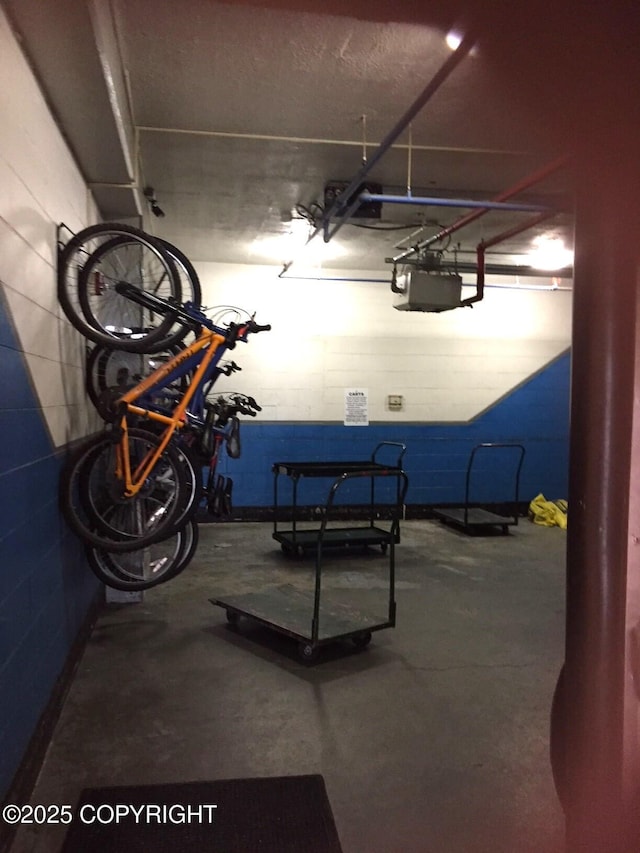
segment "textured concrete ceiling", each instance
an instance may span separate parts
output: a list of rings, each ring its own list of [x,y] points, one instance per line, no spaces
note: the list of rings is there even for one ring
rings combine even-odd
[[[428,18],[420,3],[399,3],[216,2],[205,0],[63,0],[45,5],[36,0],[3,0],[83,170],[108,219],[143,214],[143,225],[181,248],[191,259],[262,264],[287,260],[285,248],[274,255],[273,238],[286,233],[298,209],[319,213],[327,180],[350,181],[450,56],[443,37],[460,12],[452,3],[430,3]],[[482,45],[497,37],[495,25],[437,90],[366,179],[381,184],[385,193],[477,199],[490,199],[565,152],[562,136],[532,100],[532,85],[519,88],[516,74],[501,73]],[[424,225],[424,237],[455,221],[466,211],[462,208],[384,204],[381,221],[353,220],[333,239],[341,258],[324,262],[341,268],[389,270],[384,258],[396,254],[399,240]],[[501,251],[524,251],[537,231],[556,230],[571,242],[571,199],[566,169],[517,198],[544,201],[564,211],[558,217],[503,244]],[[526,219],[527,213],[492,212],[457,234],[454,241],[469,258],[478,242]],[[152,185],[165,217],[152,217],[140,190]],[[516,49],[528,52],[524,32]]]

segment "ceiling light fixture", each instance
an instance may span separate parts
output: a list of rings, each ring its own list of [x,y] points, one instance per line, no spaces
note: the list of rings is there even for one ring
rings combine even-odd
[[[556,235],[550,235],[541,235],[535,238],[532,242],[532,247],[527,256],[529,262],[532,267],[541,270],[558,270],[573,264],[574,252],[566,247],[562,238]]]
[[[329,260],[334,260],[345,255],[347,251],[336,241],[325,243],[319,239],[309,240],[314,228],[307,219],[294,217],[286,226],[286,230],[279,234],[256,237],[251,246],[251,254],[264,256],[279,262],[285,263],[292,258],[297,262],[302,262],[312,266],[318,266]]]
[[[449,49],[454,52],[459,48],[464,38],[469,34],[470,28],[469,23],[462,21],[457,21],[447,32],[445,36],[445,42]],[[475,43],[469,52],[469,56],[477,56],[477,46]]]
[[[446,35],[445,40],[448,47],[453,51],[457,50],[462,41],[463,35],[459,30],[451,29]]]

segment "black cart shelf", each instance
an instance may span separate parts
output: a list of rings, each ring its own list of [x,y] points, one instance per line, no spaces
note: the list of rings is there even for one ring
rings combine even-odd
[[[275,462],[272,467],[274,474],[274,523],[273,538],[280,542],[285,554],[302,556],[306,550],[318,549],[320,537],[322,547],[380,546],[384,552],[389,545],[390,529],[377,523],[378,507],[376,503],[375,486],[377,477],[397,477],[396,500],[392,508],[392,518],[398,521],[394,528],[395,542],[399,543],[399,518],[403,506],[406,487],[401,488],[402,460],[407,447],[403,444],[394,442],[381,442],[375,448],[369,460],[348,461],[292,462]],[[355,477],[370,477],[371,482],[368,517],[365,523],[357,526],[333,527],[327,526],[336,493],[341,484]],[[322,513],[323,524],[310,529],[301,528],[298,507],[298,485],[306,478],[332,478],[334,482]],[[286,475],[292,483],[291,525],[284,530],[278,528],[279,490],[279,475]],[[387,455],[391,447],[398,453],[393,465],[380,462],[381,455]]]
[[[465,501],[461,506],[441,507],[432,508],[432,514],[437,518],[468,533],[476,532],[482,529],[500,527],[505,535],[510,526],[518,526],[519,479],[525,454],[525,448],[521,444],[503,443],[482,443],[473,448],[467,465],[465,489]],[[503,503],[509,511],[508,515],[491,511],[474,504],[471,485],[472,472],[479,452],[493,452],[506,449],[513,456],[513,491],[505,499]]]
[[[401,465],[406,445],[394,442],[381,442],[375,449],[369,461],[279,462],[273,464],[274,480],[274,537],[287,556],[302,556],[308,551],[315,551],[314,591],[303,591],[287,585],[255,592],[210,599],[212,603],[225,609],[229,623],[235,624],[244,617],[298,640],[300,656],[306,661],[313,662],[321,645],[348,638],[358,647],[365,647],[371,639],[372,632],[395,626],[395,546],[400,540],[400,523],[409,480]],[[388,554],[389,576],[389,592],[386,616],[374,615],[322,594],[322,568],[326,549],[363,547],[379,546],[383,554]],[[339,488],[355,478],[370,478],[369,516],[362,524],[339,527],[328,526]],[[324,478],[333,480],[318,524],[312,529],[300,529],[297,502],[299,481],[305,478]],[[293,484],[292,522],[289,530],[278,530],[278,480],[284,474]],[[393,502],[382,505],[389,517],[382,521],[376,518],[382,507],[376,501],[375,482],[382,477],[394,479]],[[397,459],[391,466],[377,461],[383,448],[397,448]]]

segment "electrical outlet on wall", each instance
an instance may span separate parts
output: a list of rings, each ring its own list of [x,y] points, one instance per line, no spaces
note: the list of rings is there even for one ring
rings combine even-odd
[[[403,395],[388,395],[387,400],[388,409],[392,411],[397,411],[402,410],[403,406]]]

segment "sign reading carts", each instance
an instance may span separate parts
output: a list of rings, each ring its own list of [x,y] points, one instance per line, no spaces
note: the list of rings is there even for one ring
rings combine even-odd
[[[368,413],[368,389],[358,388],[347,388],[344,392],[344,426],[365,426],[369,424]]]

